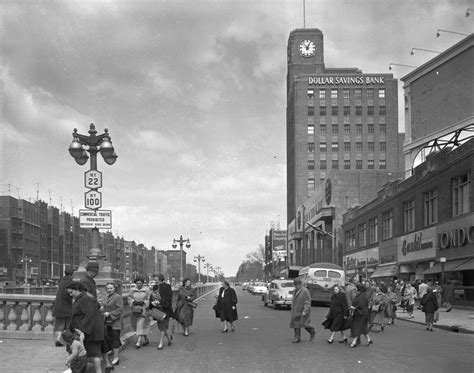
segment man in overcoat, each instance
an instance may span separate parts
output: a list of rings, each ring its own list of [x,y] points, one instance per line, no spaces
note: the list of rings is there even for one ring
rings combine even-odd
[[[72,300],[67,290],[67,286],[73,282],[73,276],[74,270],[70,268],[66,268],[64,274],[64,276],[60,279],[56,296],[53,308],[52,313],[55,318],[54,330],[56,342],[55,343],[56,347],[64,346],[61,341],[61,336],[62,332],[66,329],[67,324],[71,318],[72,310]]]
[[[301,327],[305,328],[310,335],[309,341],[312,341],[316,334],[314,327],[310,326],[311,298],[310,293],[308,289],[302,285],[301,279],[295,277],[294,282],[295,288],[293,298],[291,312],[290,328],[294,329],[294,339],[292,343],[301,343]]]

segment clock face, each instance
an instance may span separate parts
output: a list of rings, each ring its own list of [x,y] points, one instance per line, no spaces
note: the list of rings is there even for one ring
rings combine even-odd
[[[304,57],[310,57],[314,55],[315,51],[315,45],[313,41],[309,40],[305,40],[301,42],[299,48],[300,54]]]

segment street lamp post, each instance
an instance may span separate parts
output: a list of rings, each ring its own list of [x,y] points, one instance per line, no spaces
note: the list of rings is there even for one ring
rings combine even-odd
[[[28,283],[28,263],[32,263],[32,259],[31,259],[27,256],[25,256],[19,261],[24,264],[25,276],[24,283],[25,281],[25,287]]]
[[[444,271],[445,269],[446,257],[440,257],[441,269],[441,274],[440,285],[443,286],[444,284],[444,279],[445,275]]]
[[[103,134],[97,135],[94,123],[90,123],[89,136],[79,134],[75,127],[73,134],[73,140],[69,147],[69,153],[79,165],[84,165],[89,158],[87,152],[90,154],[90,171],[97,171],[97,152],[101,154],[105,162],[109,165],[113,165],[118,157],[115,152],[107,129],[105,129]],[[91,240],[92,238],[92,246],[89,252],[88,259],[95,260],[105,258],[99,246],[99,230],[95,226],[92,230]],[[97,192],[98,187],[90,189]],[[91,209],[97,210],[99,207]]]
[[[187,239],[183,239],[183,237],[181,234],[179,240],[173,239],[173,243],[171,247],[176,248],[178,243],[180,246],[180,281],[182,281],[184,277],[183,274],[183,244],[186,243],[186,248],[190,248],[191,246],[191,244],[189,238]]]
[[[201,261],[204,262],[205,262],[205,257],[198,254],[199,255],[194,257],[194,262],[198,262],[198,281],[200,284],[201,280],[200,265]]]
[[[218,283],[220,280],[220,272],[221,268],[220,266],[216,266],[215,268],[215,272],[217,279]]]
[[[210,282],[209,281],[209,270],[213,271],[212,270],[213,268],[211,264],[209,262],[204,265],[207,271],[206,274],[206,283]]]

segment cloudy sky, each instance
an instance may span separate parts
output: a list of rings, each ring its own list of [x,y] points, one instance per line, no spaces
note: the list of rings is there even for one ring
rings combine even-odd
[[[74,128],[86,135],[91,122],[95,123],[99,133],[108,128],[119,159],[110,167],[99,158],[98,167],[103,173],[103,209],[113,210],[113,234],[161,249],[170,249],[172,240],[181,234],[193,243],[187,257],[202,255],[214,266],[221,266],[226,275],[234,275],[245,255],[264,243],[264,236],[274,221],[286,226],[285,82],[286,76],[286,49],[289,31],[303,27],[303,0],[156,1],[14,1],[0,0],[0,193],[35,201],[38,192],[41,199],[76,215],[84,203],[83,173],[89,166],[79,167],[67,152]],[[409,53],[412,47],[443,51],[463,37],[447,33],[436,39],[437,28],[466,33],[472,32],[474,15],[465,17],[470,1],[337,0],[306,0],[306,28],[320,28],[324,35],[326,67],[358,67],[365,73],[388,73],[389,62],[419,66],[434,56],[428,52]],[[392,71],[398,79],[411,70],[396,66]]]

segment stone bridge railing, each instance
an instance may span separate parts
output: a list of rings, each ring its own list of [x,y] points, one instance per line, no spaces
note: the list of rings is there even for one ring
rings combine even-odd
[[[52,311],[56,295],[11,294],[0,294],[0,338],[25,339],[49,339],[53,340],[54,336],[53,329],[55,320],[52,314]],[[127,300],[128,288],[121,289],[124,300],[124,311],[122,315],[122,334],[129,333],[131,329],[130,316],[131,312]],[[210,283],[196,286],[198,298],[208,293],[218,289],[219,283]],[[173,299],[175,300],[177,293],[177,289],[173,289]]]

